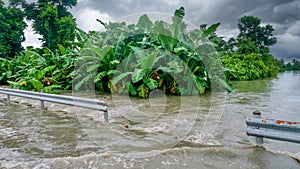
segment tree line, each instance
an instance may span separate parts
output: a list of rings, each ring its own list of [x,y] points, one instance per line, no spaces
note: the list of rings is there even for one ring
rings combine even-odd
[[[288,64],[282,64],[282,68],[286,70],[300,70],[300,61],[295,59],[291,60],[293,61],[286,63]],[[284,62],[282,59],[281,62]]]
[[[171,54],[179,56],[192,72],[192,78],[201,95],[210,88],[213,77],[204,66],[203,59],[210,58],[216,51],[220,61],[225,69],[221,69],[226,75],[227,80],[251,80],[275,76],[282,70],[295,70],[299,62],[296,60],[287,65],[281,60],[277,60],[270,52],[269,47],[276,44],[277,40],[273,34],[274,30],[273,26],[269,24],[262,26],[260,18],[252,16],[244,16],[239,19],[237,25],[239,32],[238,36],[226,40],[215,33],[221,23],[217,23],[212,25],[202,24],[195,30],[188,32],[183,19],[185,12],[183,7],[175,10],[172,23],[166,23],[162,21],[152,22],[146,15],[142,16],[136,24],[126,25],[126,23],[105,23],[100,20],[97,21],[105,27],[106,31],[101,32],[95,31],[85,32],[77,28],[76,20],[68,10],[76,5],[78,0],[39,0],[28,4],[25,0],[10,0],[9,5],[5,6],[3,0],[0,0],[0,52],[0,80],[1,84],[8,84],[13,87],[28,90],[42,90],[51,92],[55,89],[70,90],[74,81],[78,82],[75,88],[87,87],[87,82],[91,80],[96,83],[96,88],[101,91],[114,91],[120,93],[128,93],[132,95],[147,98],[150,90],[158,88],[166,93],[178,95],[194,92],[188,90],[191,86],[190,79],[181,80],[188,86],[183,87],[171,76],[171,72],[186,72],[185,68],[177,63],[170,60],[163,60],[167,65],[158,69],[150,69],[148,65],[154,66],[158,62],[162,62],[162,55],[166,58]],[[41,35],[42,48],[28,47],[24,49],[21,44],[24,40],[24,30],[26,26],[24,19],[32,21],[35,33]],[[117,65],[130,56],[138,50],[144,49],[155,48],[154,54],[143,52],[144,57],[134,56],[133,61],[139,61],[143,64],[132,65],[128,62],[126,74],[117,71]],[[86,74],[75,76],[77,70],[74,71],[76,57],[84,54],[91,60],[84,65]],[[228,82],[217,79],[220,83],[230,90]],[[192,49],[190,44],[197,42],[201,45],[197,48]],[[206,38],[213,43],[199,43]],[[90,71],[96,71],[96,78],[90,75]],[[94,61],[100,58],[104,61],[99,64]],[[131,76],[132,82],[126,81],[126,76]],[[162,48],[168,53],[160,53]],[[215,50],[207,49],[207,45]],[[148,69],[142,71],[142,68]],[[200,50],[204,51],[196,53]]]

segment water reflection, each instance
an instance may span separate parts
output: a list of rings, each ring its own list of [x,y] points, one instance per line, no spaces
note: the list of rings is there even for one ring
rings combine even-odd
[[[274,80],[274,78],[270,78],[270,79],[257,80],[251,81],[232,81],[231,83],[233,86],[233,92],[236,93],[256,93],[265,93],[270,91],[272,86],[272,80]]]

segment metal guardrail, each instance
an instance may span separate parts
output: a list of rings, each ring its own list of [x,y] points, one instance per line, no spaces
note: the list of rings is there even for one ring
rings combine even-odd
[[[266,138],[278,140],[291,142],[296,143],[300,143],[300,122],[294,122],[278,120],[270,119],[261,119],[261,112],[257,111],[256,111],[254,112],[253,113],[254,117],[253,118],[249,117],[246,119],[247,129],[246,131],[247,135],[256,137],[256,143],[258,144],[262,144],[263,142],[263,138]]]
[[[108,103],[105,101],[100,100],[96,99],[92,99],[76,97],[63,95],[59,95],[35,92],[20,90],[4,88],[0,88],[0,93],[6,94],[7,96],[7,102],[10,103],[10,97],[11,95],[21,97],[38,100],[42,101],[41,102],[41,109],[44,110],[44,103],[45,101],[50,102],[68,105],[79,107],[87,108],[95,110],[100,110],[104,112],[104,122],[108,122]]]

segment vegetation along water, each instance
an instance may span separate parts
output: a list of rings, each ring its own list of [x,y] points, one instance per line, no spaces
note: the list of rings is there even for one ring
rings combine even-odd
[[[85,84],[93,80],[96,86],[96,90],[103,92],[114,92],[147,98],[150,90],[159,89],[167,94],[178,95],[193,94],[192,85],[196,86],[198,93],[203,94],[211,89],[211,83],[218,83],[231,91],[231,89],[226,80],[251,80],[275,76],[281,71],[285,64],[275,59],[270,53],[269,46],[276,44],[276,39],[272,34],[274,30],[272,25],[261,26],[259,17],[245,16],[239,19],[238,26],[240,32],[238,37],[226,41],[215,33],[220,24],[219,22],[210,26],[203,24],[198,28],[188,31],[187,25],[183,20],[185,13],[184,7],[175,10],[172,23],[161,21],[152,22],[147,15],[141,16],[137,23],[128,25],[124,22],[114,23],[105,23],[99,20],[97,21],[104,26],[106,30],[101,32],[93,31],[87,33],[74,26],[71,13],[67,11],[67,7],[75,6],[77,1],[62,1],[62,3],[47,3],[40,1],[33,3],[27,3],[23,1],[11,1],[9,8],[2,5],[3,16],[7,15],[14,18],[10,15],[21,13],[23,17],[32,21],[35,32],[42,35],[43,48],[37,48],[29,47],[22,49],[21,43],[24,39],[23,26],[23,20],[8,20],[3,26],[21,26],[16,28],[15,37],[8,36],[9,32],[1,32],[1,59],[0,82],[4,85],[8,84],[13,88],[49,92],[55,92],[59,90],[70,90],[75,81],[73,90],[77,90],[83,87],[89,87]],[[191,78],[184,78],[176,81],[171,73],[176,74],[183,71],[182,76],[186,76],[190,73]],[[294,62],[286,66],[290,70],[294,64],[296,70],[298,62]],[[226,75],[225,79],[220,75],[214,74],[215,70]],[[219,61],[223,64],[223,69],[216,66]],[[181,66],[178,61],[174,60],[175,56],[180,58]],[[132,82],[127,81],[125,77],[132,77]],[[11,49],[16,47],[21,48],[17,52]],[[118,69],[121,64],[123,73]],[[10,45],[11,41],[19,43]],[[76,63],[82,64],[79,68]],[[140,64],[132,64],[135,62]]]

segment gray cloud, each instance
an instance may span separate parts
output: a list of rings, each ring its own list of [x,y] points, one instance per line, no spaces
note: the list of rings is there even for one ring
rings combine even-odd
[[[181,6],[185,6],[187,15],[185,18],[197,25],[204,23],[212,24],[219,21],[228,27],[236,27],[236,25],[238,18],[244,15],[254,15],[259,17],[266,22],[270,22],[279,23],[296,20],[300,20],[298,12],[300,8],[299,1],[295,0],[237,0],[213,0],[215,1],[207,0],[187,0],[183,1],[177,0],[170,1],[150,0],[112,0],[108,1],[90,0],[79,1],[79,5],[88,6],[92,9],[107,13],[115,18],[134,13],[147,12],[160,12],[172,14],[175,9]]]
[[[181,6],[185,7],[186,11],[185,19],[195,25],[206,24],[210,25],[217,22],[222,22],[217,32],[220,36],[224,36],[227,38],[236,36],[238,33],[237,25],[238,19],[244,15],[251,15],[256,16],[261,19],[262,24],[269,24],[273,25],[275,29],[274,34],[278,39],[278,43],[271,48],[271,51],[274,56],[278,58],[289,57],[295,57],[300,59],[300,49],[297,44],[300,44],[300,0],[212,0],[174,0],[170,1],[152,0],[78,0],[78,4],[77,7],[71,9],[72,12],[77,19],[78,26],[86,30],[93,29],[97,29],[99,23],[96,22],[96,17],[105,21],[118,19],[118,18],[137,13],[156,12],[166,13],[167,14],[172,15],[175,9],[179,8]]]
[[[183,1],[177,0],[170,1],[150,0],[112,0],[108,1],[90,0],[80,0],[78,6],[74,11],[79,11],[83,8],[88,6],[91,10],[95,10],[109,15],[111,19],[116,19],[128,15],[136,13],[155,12],[160,12],[170,14],[172,15],[175,9],[181,6],[184,6],[186,10],[186,15],[185,19],[197,26],[201,24],[212,24],[217,22],[221,22],[221,25],[217,33],[227,38],[235,36],[238,34],[237,25],[238,19],[244,15],[251,15],[259,17],[262,21],[262,24],[270,24],[274,26],[275,30],[274,34],[278,39],[278,43],[271,48],[271,51],[274,56],[278,58],[289,57],[293,57],[300,58],[300,48],[296,45],[300,44],[300,0],[213,0],[215,1],[207,0],[187,0]]]

